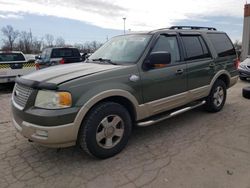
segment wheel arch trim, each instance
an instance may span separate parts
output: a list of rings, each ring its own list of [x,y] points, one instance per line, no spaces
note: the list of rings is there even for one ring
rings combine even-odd
[[[141,107],[144,105],[139,105],[138,101],[137,100],[132,94],[127,91],[119,89],[114,89],[110,90],[104,91],[96,95],[88,100],[80,109],[74,121],[74,126],[75,124],[77,131],[75,132],[78,132],[78,130],[81,125],[82,121],[91,108],[96,104],[101,101],[111,97],[121,97],[125,98],[130,101],[134,108],[135,112],[136,120],[139,119],[140,119],[145,116],[145,112],[147,114],[145,111],[145,108]]]

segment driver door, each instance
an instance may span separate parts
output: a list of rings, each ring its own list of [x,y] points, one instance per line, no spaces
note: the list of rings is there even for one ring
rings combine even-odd
[[[168,51],[171,55],[171,63],[164,66],[155,67],[145,70],[141,72],[142,82],[142,88],[143,94],[144,104],[147,104],[152,115],[171,109],[186,103],[187,83],[187,65],[181,57],[181,53],[177,36],[173,35],[161,34],[158,38],[150,53],[153,52]]]

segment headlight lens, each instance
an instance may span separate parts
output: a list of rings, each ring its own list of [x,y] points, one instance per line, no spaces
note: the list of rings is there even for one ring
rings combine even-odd
[[[72,103],[72,98],[70,93],[68,92],[60,92],[44,90],[40,90],[37,95],[35,102],[35,106],[40,108],[51,109],[59,109],[71,107]]]

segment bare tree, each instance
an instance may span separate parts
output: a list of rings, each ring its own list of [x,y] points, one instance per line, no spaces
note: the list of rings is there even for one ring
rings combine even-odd
[[[19,33],[16,29],[15,31],[11,25],[7,25],[7,26],[2,28],[1,30],[3,34],[7,39],[3,39],[4,45],[6,48],[10,48],[7,50],[13,50],[15,40],[16,40],[19,34]]]
[[[35,36],[33,39],[32,47],[33,45],[33,53],[40,53],[43,45],[43,39],[38,40]]]
[[[30,32],[23,31],[20,33],[20,37],[17,45],[18,49],[25,53],[32,53],[33,49],[32,33]]]
[[[48,48],[49,47],[52,47],[53,45],[54,40],[54,36],[50,34],[46,34],[45,37],[44,37],[47,43]]]
[[[59,37],[57,38],[55,44],[56,42],[56,46],[61,47],[65,46],[65,40],[61,37]]]

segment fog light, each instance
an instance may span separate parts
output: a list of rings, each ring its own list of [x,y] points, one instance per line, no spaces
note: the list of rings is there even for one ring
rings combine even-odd
[[[46,137],[48,137],[48,131],[44,130],[36,130],[36,132],[35,132],[37,136]]]

